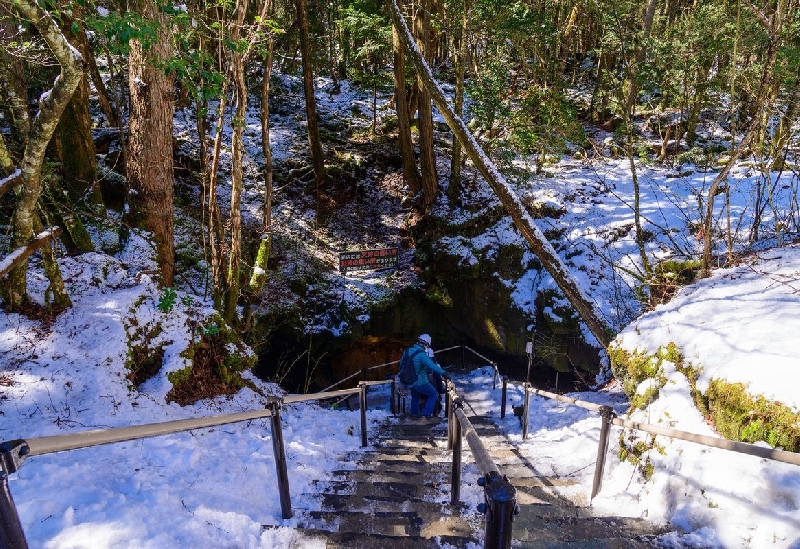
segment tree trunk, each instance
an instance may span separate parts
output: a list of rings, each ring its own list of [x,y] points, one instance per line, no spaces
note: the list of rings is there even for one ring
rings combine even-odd
[[[155,0],[130,0],[130,10],[158,23],[158,37],[145,52],[140,41],[132,41],[129,62],[130,114],[128,148],[126,171],[130,187],[131,217],[134,226],[140,224],[153,233],[156,244],[156,258],[161,274],[161,284],[166,287],[172,286],[174,277],[173,172],[173,78],[148,60],[153,59],[156,63],[169,61],[172,53],[169,31],[165,17]]]
[[[714,199],[734,164],[749,147],[761,125],[761,118],[760,113],[765,109],[774,77],[774,68],[778,52],[778,45],[781,33],[786,8],[787,0],[779,0],[772,19],[768,20],[751,6],[756,16],[770,37],[758,91],[750,115],[750,123],[738,146],[733,150],[728,161],[715,178],[708,191],[703,229],[704,233],[703,263],[702,274],[707,277],[710,273],[713,231]]]
[[[268,42],[267,56],[263,61],[263,75],[261,91],[261,122],[262,150],[264,157],[264,204],[262,230],[262,235],[249,284],[248,292],[252,298],[259,295],[267,279],[267,269],[271,248],[271,220],[273,173],[272,157],[270,142],[270,125],[269,121],[270,109],[269,104],[270,80],[272,72],[274,39],[270,38]],[[249,324],[246,320],[245,325]]]
[[[460,141],[468,156],[495,192],[514,223],[564,294],[569,300],[599,343],[605,348],[611,341],[611,333],[599,310],[589,301],[567,269],[555,250],[540,231],[520,200],[497,169],[482,150],[461,119],[457,117],[447,102],[444,93],[435,80],[430,69],[415,44],[395,0],[391,0],[390,10],[393,23],[423,82],[456,138]]]
[[[233,50],[230,55],[230,67],[236,94],[235,113],[232,122],[231,161],[231,192],[229,221],[230,237],[224,308],[224,318],[228,324],[235,325],[237,320],[237,308],[241,285],[242,259],[242,218],[240,209],[243,187],[243,167],[244,145],[243,140],[248,94],[245,77],[244,59],[242,53]],[[231,24],[230,38],[235,44],[241,37],[243,24],[248,5],[248,0],[238,0],[234,11]]]
[[[209,251],[211,259],[213,293],[215,306],[222,308],[221,298],[224,288],[222,272],[223,256],[222,248],[224,241],[224,235],[222,229],[221,215],[216,192],[218,170],[221,150],[225,116],[225,112],[227,108],[227,86],[228,80],[226,79],[220,94],[211,164],[208,175],[205,197],[207,231]]]
[[[468,1],[464,0],[461,5],[461,22],[456,32],[455,41],[456,52],[455,57],[455,75],[456,81],[454,103],[454,112],[460,119],[463,115],[463,108],[465,88],[465,60],[467,53],[468,21],[469,9]],[[454,138],[452,144],[450,178],[448,190],[448,197],[452,200],[456,200],[459,196],[461,177],[462,150],[460,141]]]
[[[435,201],[438,190],[438,179],[433,140],[433,126],[431,100],[431,95],[418,74],[418,119],[420,164],[423,199],[423,208],[425,212],[429,211]],[[429,4],[424,1],[418,8],[414,18],[415,33],[419,50],[428,63],[432,57],[431,45],[432,33],[430,26]]]
[[[642,21],[642,35],[634,48],[634,53],[630,63],[627,77],[628,87],[625,103],[625,110],[632,116],[636,105],[638,92],[638,68],[644,61],[646,50],[645,44],[650,36],[656,8],[658,0],[647,0]]]
[[[297,11],[301,29],[300,36],[303,80],[307,119],[307,131],[315,177],[317,194],[319,199],[319,193],[325,183],[326,175],[323,151],[319,133],[318,118],[316,106],[312,50],[310,36],[310,27],[307,0],[297,0]]]
[[[61,67],[61,72],[48,92],[40,96],[38,113],[30,126],[21,167],[22,177],[22,188],[14,215],[14,235],[11,247],[17,248],[26,245],[33,235],[34,226],[39,221],[35,209],[42,190],[41,171],[47,147],[64,110],[81,79],[82,71],[80,54],[69,44],[53,19],[34,0],[20,0],[12,4],[22,17],[30,21],[37,28]],[[15,310],[28,301],[26,276],[27,272],[27,260],[16,267],[9,275],[6,295],[8,310]],[[47,274],[59,280],[51,280],[51,284],[62,293],[54,297],[58,306],[69,304],[69,299],[63,291],[63,283],[57,271],[49,270]]]
[[[84,75],[62,116],[57,127],[53,142],[55,153],[61,164],[61,172],[63,179],[63,187],[73,203],[88,197],[92,204],[99,205],[103,203],[99,185],[96,184],[97,164],[94,143],[91,131],[92,122],[89,110],[89,81]]]
[[[411,126],[405,76],[405,54],[396,31],[393,27],[393,50],[394,64],[393,68],[395,91],[395,108],[398,120],[398,144],[401,156],[404,179],[411,195],[416,195],[421,189],[421,178],[416,163],[411,132]]]
[[[20,57],[8,55],[4,49],[0,47],[0,87],[7,102],[7,107],[11,115],[11,137],[13,141],[24,143],[28,138],[30,131],[30,118],[28,107],[29,103],[27,81],[25,75],[25,67]],[[11,19],[0,18],[0,34],[7,36],[13,36],[16,30]]]
[[[771,155],[774,159],[772,163],[771,169],[777,171],[785,169],[785,150],[790,140],[794,123],[800,114],[800,67],[798,67],[795,78],[794,86],[785,111],[781,118],[779,125],[771,145]]]
[[[97,65],[96,59],[87,39],[85,27],[82,23],[78,23],[77,32],[72,34],[72,41],[80,51],[83,57],[96,92],[101,109],[106,118],[107,125],[110,127],[118,127],[119,125],[117,114],[110,101],[107,89],[104,82]],[[79,18],[81,12],[75,12],[75,10],[82,10],[79,3],[72,4],[72,9]]]

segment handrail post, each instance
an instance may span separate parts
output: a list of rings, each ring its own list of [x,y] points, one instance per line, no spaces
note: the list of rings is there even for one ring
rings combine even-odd
[[[499,371],[496,363],[492,362],[492,366],[494,370],[493,381],[493,388],[491,389],[495,390],[497,387],[497,379]]]
[[[508,383],[508,377],[503,375],[502,379],[502,383],[501,406],[501,410],[500,417],[501,419],[505,418],[506,412],[507,387]]]
[[[27,543],[17,510],[8,485],[8,476],[17,471],[29,450],[27,443],[23,440],[13,440],[0,444],[0,546],[4,549],[28,549]]]
[[[613,418],[615,414],[613,408],[607,405],[602,405],[599,410],[602,418],[601,430],[598,443],[598,450],[596,464],[590,501],[598,494],[601,488],[605,462],[609,441],[610,427]]]
[[[485,503],[479,505],[479,511],[486,513],[486,527],[484,549],[510,549],[512,538],[512,528],[514,515],[518,514],[519,510],[516,499],[516,490],[505,476],[500,476],[499,472],[493,471],[485,476],[478,479],[478,484],[484,487],[484,493]]]
[[[367,385],[364,381],[359,383],[360,393],[360,408],[361,430],[361,447],[367,447],[367,422],[366,418],[367,400]]]
[[[449,431],[451,431],[448,442],[448,447],[452,449],[452,453],[453,457],[451,473],[451,505],[457,505],[460,499],[461,470],[462,468],[462,449],[463,443],[460,423],[457,417],[452,412],[449,420]],[[461,402],[455,402],[453,406],[460,406]]]
[[[289,484],[281,421],[280,410],[283,400],[279,397],[270,397],[268,403],[271,413],[271,426],[273,445],[273,450],[275,459],[279,493],[283,519],[288,519],[293,516],[289,489]]]
[[[397,415],[399,412],[399,393],[397,390],[397,380],[393,379],[391,386],[391,397],[390,410],[393,415]]]
[[[447,449],[452,451],[454,444],[455,433],[456,425],[458,420],[455,416],[455,408],[460,406],[460,401],[454,400],[452,386],[448,384],[446,393],[447,395],[447,404],[446,408],[448,424],[448,432]]]
[[[524,401],[523,406],[522,429],[522,437],[524,441],[527,437],[529,418],[529,413],[530,405],[529,407],[530,395],[530,384],[527,382],[525,382],[524,387]]]

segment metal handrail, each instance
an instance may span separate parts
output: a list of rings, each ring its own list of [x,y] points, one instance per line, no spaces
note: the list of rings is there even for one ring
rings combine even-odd
[[[500,471],[463,409],[463,400],[457,396],[454,382],[447,380],[446,385],[446,414],[448,421],[448,449],[452,449],[451,490],[451,505],[457,505],[460,499],[462,439],[466,439],[477,466],[482,476],[478,478],[478,485],[484,488],[484,502],[478,506],[478,511],[485,514],[485,526],[484,549],[507,549],[511,548],[513,516],[519,511],[516,501],[516,489]]]
[[[9,475],[17,471],[28,457],[132,440],[152,437],[221,425],[270,417],[275,461],[282,515],[285,520],[292,517],[287,467],[279,408],[284,405],[312,400],[318,400],[359,393],[361,418],[361,446],[367,446],[366,395],[368,387],[388,383],[392,381],[362,381],[357,388],[304,395],[290,395],[283,398],[274,396],[268,397],[268,409],[123,427],[118,427],[58,435],[12,440],[0,443],[0,549],[28,549],[27,541],[8,484]]]
[[[599,492],[601,488],[607,450],[609,443],[610,425],[615,425],[656,435],[660,435],[734,452],[800,466],[800,453],[764,447],[753,444],[709,436],[656,425],[638,422],[618,417],[610,406],[596,404],[571,397],[533,388],[529,382],[518,382],[503,376],[501,419],[505,414],[508,382],[524,386],[524,397],[522,417],[522,439],[527,438],[530,393],[547,398],[560,401],[599,413],[602,420],[595,471],[590,499],[594,498]]]

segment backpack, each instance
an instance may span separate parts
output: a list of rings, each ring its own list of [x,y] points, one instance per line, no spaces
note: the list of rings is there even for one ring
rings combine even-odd
[[[418,375],[414,366],[414,362],[412,358],[412,354],[409,347],[403,353],[399,362],[399,371],[398,376],[400,380],[404,385],[409,386],[413,385],[416,382]]]

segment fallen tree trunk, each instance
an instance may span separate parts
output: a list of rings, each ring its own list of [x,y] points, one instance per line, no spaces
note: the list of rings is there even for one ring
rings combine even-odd
[[[22,171],[18,169],[12,173],[8,176],[0,180],[0,197],[6,192],[14,188],[22,183],[23,181]]]
[[[57,238],[62,231],[61,227],[56,227],[42,232],[33,239],[30,243],[25,246],[18,248],[0,261],[0,279],[28,258],[33,253],[51,240]]]
[[[429,67],[423,58],[405,22],[396,0],[388,0],[393,24],[402,43],[417,71],[419,77],[456,138],[472,162],[493,189],[516,226],[524,236],[534,253],[540,260],[600,344],[605,347],[610,343],[612,334],[600,311],[592,304],[573,278],[553,247],[538,228],[520,200],[471,134],[465,124],[455,113],[447,101],[443,91],[436,81]]]

